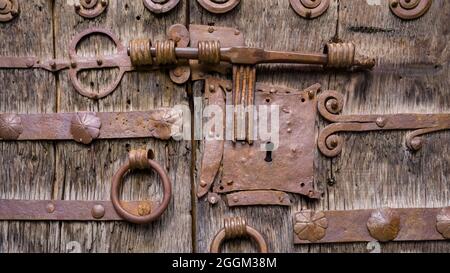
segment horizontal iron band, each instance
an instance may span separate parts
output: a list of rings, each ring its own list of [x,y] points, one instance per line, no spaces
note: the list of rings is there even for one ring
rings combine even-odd
[[[392,209],[389,208],[380,210],[375,209],[361,210],[335,211],[302,211],[296,214],[294,218],[294,244],[300,244],[323,243],[349,243],[379,241],[385,242],[388,241],[428,241],[447,240],[448,236],[450,222],[448,219],[450,208],[420,208]],[[390,215],[391,220],[385,220],[386,215]],[[438,224],[438,219],[442,220]],[[307,226],[309,230],[303,228]]]
[[[173,109],[165,108],[155,110],[138,112],[101,112],[97,113],[89,112],[67,113],[35,114],[12,114],[4,113],[0,114],[0,139],[7,140],[73,140],[87,144],[96,139],[115,139],[144,138],[151,137],[166,140],[171,138],[172,130],[172,126],[180,120],[181,116],[176,113]]]
[[[111,201],[79,201],[57,200],[48,201],[12,200],[0,200],[0,221],[6,221],[10,220],[19,221],[125,221],[116,212]],[[157,204],[149,201],[145,201],[127,202],[123,201],[122,204],[126,210],[135,215],[146,214],[150,213],[151,208],[156,207]]]

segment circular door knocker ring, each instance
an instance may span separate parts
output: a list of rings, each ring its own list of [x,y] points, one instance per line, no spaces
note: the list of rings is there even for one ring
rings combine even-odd
[[[239,217],[233,218],[228,218],[224,220],[224,228],[219,231],[214,238],[211,244],[210,251],[212,253],[220,253],[220,249],[222,244],[225,240],[245,237],[249,237],[255,240],[258,245],[259,251],[261,253],[268,253],[268,249],[267,244],[262,234],[252,227],[248,226],[243,218]]]
[[[75,4],[75,10],[77,14],[83,17],[88,19],[92,19],[98,16],[105,11],[105,10],[108,5],[108,0],[79,0],[79,4]]]
[[[312,19],[321,16],[329,8],[330,2],[329,0],[290,0],[290,3],[295,12],[302,17],[309,19]]]
[[[13,19],[17,16],[18,16],[20,10],[18,0],[0,0],[0,22],[7,22],[12,20]]]
[[[432,4],[432,0],[390,0],[389,6],[392,12],[398,17],[405,20],[411,20],[416,19],[422,16],[428,11]]]
[[[129,154],[129,159],[127,163],[120,168],[113,178],[111,193],[111,201],[117,213],[125,220],[135,224],[147,224],[159,218],[168,207],[171,197],[172,191],[170,179],[162,167],[150,158],[154,158],[152,150],[132,150]],[[159,206],[150,210],[149,214],[140,216],[132,214],[124,209],[119,199],[119,194],[123,178],[126,173],[131,170],[135,170],[136,169],[152,169],[160,176],[163,186],[163,199]]]
[[[200,5],[207,10],[212,13],[219,14],[227,13],[228,12],[235,8],[240,2],[240,0],[197,0]]]
[[[179,3],[180,0],[144,0],[144,4],[147,9],[154,13],[159,14],[166,13],[170,11],[176,7]]]

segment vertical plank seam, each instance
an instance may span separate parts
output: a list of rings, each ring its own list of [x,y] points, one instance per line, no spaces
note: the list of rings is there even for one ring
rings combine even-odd
[[[197,245],[196,241],[197,237],[196,235],[197,225],[196,187],[195,186],[195,171],[197,155],[197,147],[196,142],[194,137],[195,131],[194,106],[192,83],[191,81],[188,81],[186,85],[186,91],[188,95],[191,112],[191,124],[194,126],[191,126],[191,166],[190,170],[191,190],[191,243],[192,247],[191,252],[193,253],[197,252]],[[189,31],[190,19],[190,0],[186,0],[186,5],[185,26]]]

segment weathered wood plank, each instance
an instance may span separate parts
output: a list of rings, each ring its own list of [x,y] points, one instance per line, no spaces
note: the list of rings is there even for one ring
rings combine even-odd
[[[449,68],[450,52],[448,48],[449,32],[448,15],[450,11],[450,3],[446,1],[434,1],[430,11],[420,19],[408,22],[403,21],[391,14],[387,0],[379,1],[341,1],[339,7],[339,28],[338,38],[347,41],[353,41],[362,47],[361,51],[378,58],[378,67],[373,73],[339,74],[332,78],[331,87],[344,93],[346,97],[344,113],[372,114],[381,113],[427,113],[450,112],[449,79],[450,72]],[[342,155],[333,161],[333,175],[337,182],[336,186],[327,188],[329,209],[350,209],[390,207],[438,207],[450,205],[449,191],[450,183],[448,176],[450,169],[449,148],[450,133],[446,132],[426,135],[423,149],[415,154],[408,151],[404,143],[406,132],[384,132],[378,133],[344,134],[345,143]],[[448,242],[392,243],[382,245],[381,252],[446,252],[450,250]],[[324,252],[366,252],[366,244],[350,244],[348,245],[328,246],[319,248]]]
[[[70,200],[109,200],[111,179],[115,172],[127,160],[127,150],[146,147],[154,149],[156,158],[168,171],[173,184],[173,198],[168,209],[160,220],[145,226],[136,226],[125,223],[91,223],[87,224],[69,223],[62,223],[60,247],[64,249],[69,245],[76,244],[81,252],[190,252],[192,248],[191,229],[190,164],[191,150],[189,142],[167,142],[148,139],[144,140],[114,141],[98,141],[88,147],[72,143],[61,143],[56,146],[57,161],[56,174],[58,197]],[[141,1],[122,1],[114,0],[109,3],[107,12],[93,20],[84,20],[75,13],[72,1],[57,1],[55,8],[56,42],[56,57],[67,57],[68,44],[75,34],[89,27],[96,26],[110,29],[125,43],[134,38],[151,37],[155,40],[165,38],[166,28],[175,23],[185,23],[186,6],[183,2],[174,10],[164,15],[155,15],[146,10]],[[62,112],[91,110],[104,112],[115,111],[147,110],[159,107],[170,107],[181,103],[188,104],[185,86],[176,86],[170,80],[167,73],[163,72],[135,72],[126,74],[117,90],[108,97],[98,101],[87,99],[79,95],[71,86],[67,73],[63,72],[60,77],[58,88],[58,111]],[[162,186],[154,174],[135,174],[127,177],[122,198],[130,200],[160,199],[162,195]],[[113,52],[114,48],[104,37],[95,37],[85,41],[79,49],[79,54],[107,54]],[[80,74],[83,84],[96,90],[101,86],[110,83],[117,74],[113,71],[96,71]]]
[[[53,195],[53,186],[55,179],[55,158],[54,145],[49,142],[25,142],[21,143],[7,142],[0,142],[1,155],[0,160],[1,170],[0,198],[15,199],[29,199],[42,200],[51,199]],[[52,7],[52,0],[39,0],[35,1],[20,1],[22,13],[10,23],[0,23],[0,56],[35,56],[44,60],[53,58]],[[45,113],[55,111],[56,91],[55,76],[48,72],[40,70],[12,70],[1,69],[0,74],[0,112],[17,113]],[[0,224],[0,252],[59,252],[59,223],[1,222]]]
[[[332,1],[330,8],[325,15],[316,20],[306,20],[298,16],[289,6],[289,1],[281,0],[262,1],[250,0],[244,0],[235,10],[223,15],[214,15],[205,10],[193,0],[190,5],[191,23],[235,27],[243,33],[248,46],[260,47],[277,50],[291,50],[321,52],[325,43],[333,38],[336,30],[338,5],[336,1]],[[292,214],[302,208],[317,207],[322,207],[324,201],[310,202],[305,198],[297,196],[292,196],[293,206],[289,208],[263,207],[234,208],[230,209],[222,202],[213,207],[203,198],[196,203],[196,252],[207,252],[213,237],[223,225],[223,218],[233,216],[242,216],[246,218],[248,223],[262,232],[265,236],[271,252],[289,252],[298,251],[305,252],[309,251],[309,247],[294,247],[292,232]],[[324,88],[328,88],[329,75],[325,73],[304,73],[299,69],[279,69],[281,66],[271,66],[258,69],[257,75],[258,81],[302,89],[310,86],[318,82],[322,84]],[[317,155],[315,162],[316,168],[315,180],[318,187],[323,187],[330,173],[330,160],[324,160]],[[243,251],[256,251],[256,247],[250,243],[240,241],[226,244],[223,250],[232,252]],[[197,185],[202,155],[201,145],[197,148],[195,180]],[[195,84],[194,89],[195,96],[202,96],[202,84]]]

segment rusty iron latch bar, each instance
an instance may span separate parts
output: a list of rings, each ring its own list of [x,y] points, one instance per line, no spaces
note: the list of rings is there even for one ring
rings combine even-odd
[[[182,114],[174,109],[164,108],[142,112],[102,112],[98,113],[90,112],[66,113],[44,114],[10,114],[0,113],[0,140],[73,140],[80,143],[89,144],[96,139],[104,139],[147,138],[151,137],[165,140],[169,139],[178,132],[182,125],[181,120]]]
[[[326,127],[320,132],[318,140],[318,147],[323,154],[328,157],[335,157],[341,153],[343,146],[343,138],[335,134],[341,132],[361,132],[391,130],[415,130],[406,135],[406,146],[413,151],[417,151],[421,149],[423,145],[423,140],[420,136],[426,134],[450,129],[450,114],[400,114],[378,115],[339,115],[343,108],[344,99],[341,93],[334,91],[326,91],[319,96],[318,103],[318,111],[323,118],[333,123]]]
[[[165,212],[169,204],[172,193],[172,188],[170,180],[166,172],[154,159],[153,151],[149,150],[132,150],[129,154],[129,159],[125,165],[120,168],[113,178],[111,193],[111,201],[86,201],[64,200],[52,200],[48,201],[44,200],[0,200],[0,221],[6,221],[12,220],[23,221],[126,221],[136,224],[146,224],[156,220]],[[161,202],[146,201],[135,202],[125,201],[119,201],[119,196],[120,188],[124,174],[135,169],[150,169],[154,170],[161,180],[163,185],[163,199]]]
[[[384,242],[394,241],[398,242],[403,241],[431,241],[446,240],[450,239],[450,207],[444,208],[417,208],[395,209],[389,208],[360,210],[338,211],[316,211],[306,210],[296,213],[294,217],[294,240],[295,244],[327,243],[343,243],[379,241]]]
[[[137,39],[130,41],[129,47],[125,47],[111,31],[99,28],[90,28],[80,33],[74,37],[69,46],[69,60],[54,60],[42,61],[34,57],[0,57],[0,68],[18,69],[23,68],[39,68],[54,72],[68,69],[70,79],[76,91],[89,98],[96,99],[104,98],[117,88],[126,72],[138,70],[155,70],[165,66],[171,67],[170,74],[171,78],[175,83],[182,84],[189,80],[191,70],[187,62],[189,60],[197,60],[201,63],[217,67],[222,61],[236,65],[235,79],[238,80],[237,72],[245,71],[245,76],[238,78],[242,81],[248,77],[255,78],[253,65],[264,63],[290,63],[323,65],[329,67],[349,68],[354,67],[370,68],[374,66],[374,60],[365,58],[360,60],[355,58],[355,48],[353,44],[331,44],[327,46],[325,54],[308,54],[296,52],[281,52],[240,46],[222,47],[221,40],[230,38],[225,36],[210,35],[212,39],[197,40],[197,44],[193,43],[191,37],[208,37],[208,35],[190,32],[204,31],[204,27],[191,26],[189,31],[182,25],[177,24],[169,28],[167,33],[168,39],[163,41],[157,41],[153,44],[151,39]],[[117,53],[109,56],[81,57],[77,55],[77,47],[82,40],[94,34],[106,35],[117,45]],[[110,85],[97,93],[84,88],[77,76],[81,71],[102,69],[106,68],[119,68],[119,76]],[[214,27],[204,26],[208,29],[207,33],[215,32]],[[242,36],[235,29],[233,36]],[[254,90],[250,89],[248,94],[253,94]],[[229,34],[228,30],[217,34],[225,33]],[[244,86],[243,82],[239,82],[239,86]],[[186,47],[191,43],[194,47]],[[222,39],[213,39],[218,36]]]
[[[247,224],[244,218],[241,217],[225,218],[224,221],[224,226],[214,237],[210,247],[210,253],[220,253],[221,244],[226,240],[244,238],[251,238],[257,243],[258,247],[260,253],[267,253],[268,249],[267,244],[262,234],[254,228],[248,225]]]

